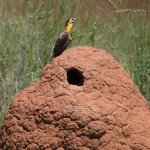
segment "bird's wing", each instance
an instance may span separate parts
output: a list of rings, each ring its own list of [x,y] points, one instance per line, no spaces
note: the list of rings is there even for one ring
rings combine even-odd
[[[63,52],[65,43],[66,43],[69,37],[69,35],[67,31],[65,31],[61,33],[57,40],[55,44],[55,46],[53,50],[53,56],[55,57],[59,55]]]

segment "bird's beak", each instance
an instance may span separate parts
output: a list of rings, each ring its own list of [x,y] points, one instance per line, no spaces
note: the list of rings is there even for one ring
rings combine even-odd
[[[73,22],[74,22],[80,18],[78,17],[76,18],[74,18]]]

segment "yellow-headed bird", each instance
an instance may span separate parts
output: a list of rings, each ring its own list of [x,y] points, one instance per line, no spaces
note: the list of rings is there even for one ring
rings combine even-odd
[[[55,44],[55,46],[53,50],[53,56],[54,58],[62,54],[62,53],[66,48],[67,50],[67,47],[70,43],[72,39],[72,33],[74,22],[78,19],[80,18],[69,18],[65,23],[65,29],[59,36]]]

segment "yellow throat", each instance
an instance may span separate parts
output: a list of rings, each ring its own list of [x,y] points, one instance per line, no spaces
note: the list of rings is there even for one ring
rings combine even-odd
[[[67,32],[71,34],[72,32],[73,27],[73,23],[72,22],[68,22],[66,26],[66,28]]]

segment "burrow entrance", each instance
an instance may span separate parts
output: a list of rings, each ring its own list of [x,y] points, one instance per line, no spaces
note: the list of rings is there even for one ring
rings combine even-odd
[[[83,77],[82,72],[75,68],[70,68],[67,72],[67,80],[69,84],[80,86],[83,86],[84,82],[84,75]]]

